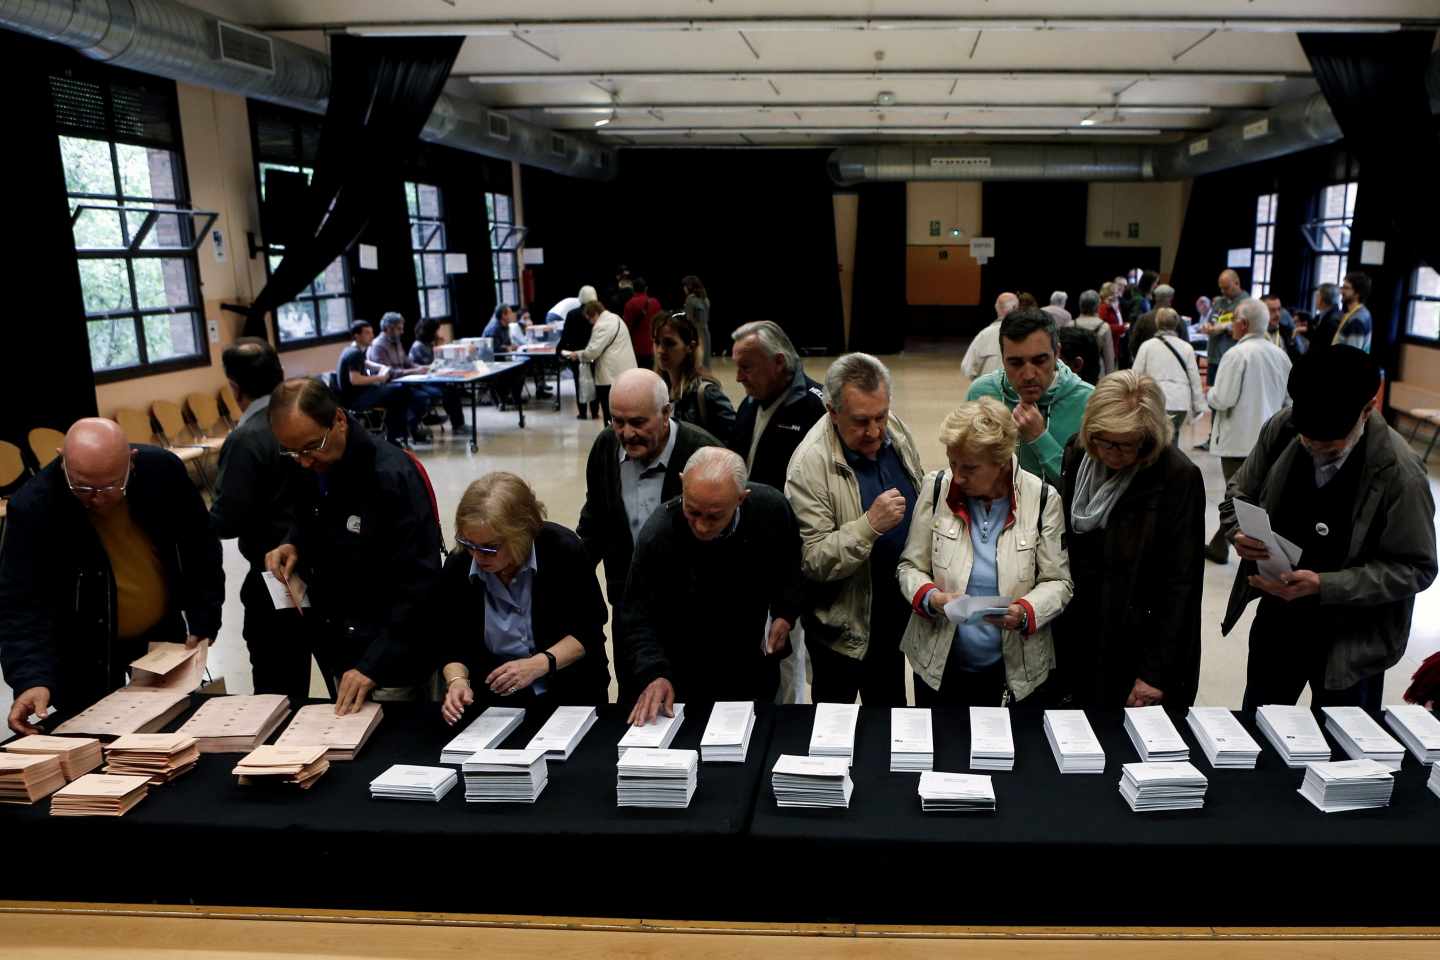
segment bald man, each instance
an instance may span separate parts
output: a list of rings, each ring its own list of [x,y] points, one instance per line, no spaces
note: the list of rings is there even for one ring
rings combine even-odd
[[[766,485],[748,482],[743,460],[734,451],[715,447],[698,449],[684,465],[682,495],[666,502],[646,522],[638,541],[615,641],[616,672],[630,680],[624,689],[636,690],[630,723],[647,724],[660,714],[671,715],[674,703],[725,700],[773,701],[780,684],[779,663],[790,654],[789,634],[803,607],[800,534],[796,520],[782,492]]]
[[[962,361],[962,371],[972,381],[1001,367],[1001,354],[999,332],[1000,326],[1005,317],[1019,306],[1019,298],[1012,292],[1002,292],[994,304],[996,319],[976,334]]]
[[[209,523],[204,501],[178,457],[154,446],[130,446],[118,425],[108,419],[86,418],[71,426],[59,456],[24,486],[10,502],[0,567],[0,667],[16,698],[8,719],[10,730],[24,734],[38,732],[28,717],[44,717],[50,706],[67,715],[85,708],[128,682],[128,664],[145,653],[151,641],[206,643],[218,634],[224,591],[221,546]]]
[[[586,496],[576,530],[593,562],[604,562],[607,596],[618,617],[636,539],[641,528],[661,503],[680,494],[680,469],[697,448],[720,445],[719,440],[699,427],[674,420],[667,387],[654,371],[635,368],[619,374],[610,392],[611,427],[601,432],[593,442],[586,468]]]

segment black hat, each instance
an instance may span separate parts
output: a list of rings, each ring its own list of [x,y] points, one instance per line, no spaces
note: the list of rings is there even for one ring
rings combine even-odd
[[[1293,403],[1292,422],[1301,435],[1311,440],[1326,441],[1343,439],[1355,425],[1364,407],[1378,392],[1381,381],[1380,369],[1368,353],[1347,345],[1335,345],[1309,352],[1292,368],[1288,383],[1288,391]]]

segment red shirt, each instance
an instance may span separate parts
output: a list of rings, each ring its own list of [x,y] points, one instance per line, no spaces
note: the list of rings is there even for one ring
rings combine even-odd
[[[658,300],[646,294],[636,294],[628,300],[623,309],[623,319],[630,333],[633,348],[637,358],[654,355],[653,334],[651,320],[662,308]]]

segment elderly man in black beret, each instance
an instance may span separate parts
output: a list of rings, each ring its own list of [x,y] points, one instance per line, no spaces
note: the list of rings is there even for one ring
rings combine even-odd
[[[1221,527],[1242,558],[1222,629],[1227,635],[1250,600],[1260,599],[1250,634],[1244,708],[1295,703],[1308,683],[1314,706],[1357,705],[1373,711],[1380,707],[1385,670],[1399,661],[1407,645],[1415,595],[1430,585],[1437,573],[1434,506],[1425,465],[1400,434],[1389,427],[1377,408],[1380,370],[1366,352],[1339,345],[1303,358],[1292,370],[1287,387],[1294,405],[1268,420],[1253,451],[1230,481],[1221,508]],[[1239,499],[1266,509],[1272,530],[1301,550],[1292,570],[1271,577],[1258,573],[1257,562],[1270,558],[1264,543],[1240,533],[1234,503]]]

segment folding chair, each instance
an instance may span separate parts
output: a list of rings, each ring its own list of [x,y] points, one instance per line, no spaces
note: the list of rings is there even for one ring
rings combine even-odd
[[[58,451],[63,446],[65,437],[61,431],[45,427],[36,427],[29,431],[27,439],[31,452],[35,459],[37,470],[44,468],[59,455]]]
[[[0,441],[0,531],[3,531],[7,509],[8,499],[28,478],[29,472],[26,467],[21,449],[17,445],[4,441]]]
[[[217,391],[218,406],[222,415],[231,429],[237,427],[241,414],[241,408],[233,391],[228,382]]]

